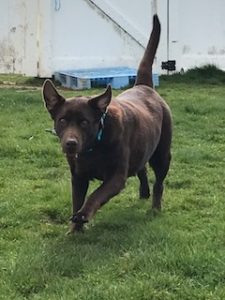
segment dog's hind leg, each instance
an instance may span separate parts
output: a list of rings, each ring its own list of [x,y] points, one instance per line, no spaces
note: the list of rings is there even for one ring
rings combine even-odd
[[[149,163],[153,170],[155,175],[155,182],[153,188],[153,197],[152,208],[161,209],[161,200],[163,192],[163,183],[169,169],[171,158],[171,154],[170,147],[171,149],[172,129],[172,122],[170,112],[164,108],[164,116],[163,120],[160,140],[158,145],[152,157],[150,158]]]
[[[153,197],[152,208],[155,208],[159,210],[161,209],[161,200],[163,192],[164,187],[163,184],[165,178],[168,172],[171,158],[171,156],[168,152],[163,155],[159,153],[156,152],[150,160],[150,165],[152,168],[155,174],[155,182],[153,186]]]
[[[147,172],[146,168],[144,168],[138,172],[137,175],[139,179],[140,183],[139,191],[139,195],[140,199],[145,199],[149,198],[150,194],[150,191],[148,181]]]

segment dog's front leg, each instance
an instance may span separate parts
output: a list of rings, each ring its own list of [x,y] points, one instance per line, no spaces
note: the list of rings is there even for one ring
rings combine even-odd
[[[75,165],[73,160],[68,158],[68,162],[70,167],[71,173],[72,196],[72,215],[74,216],[80,210],[84,203],[89,184],[89,180],[84,176],[82,176],[78,174],[76,174],[75,169]],[[83,228],[83,223],[76,223],[72,222],[70,232],[79,231]],[[73,221],[73,216],[72,219]]]
[[[103,182],[87,199],[82,207],[74,216],[72,221],[78,224],[88,222],[94,215],[99,208],[107,202],[114,196],[118,194],[125,186],[126,181],[128,173],[129,161],[129,149],[124,147],[119,147],[115,150],[114,154],[117,159],[118,164],[108,169],[108,174]]]
[[[127,176],[124,174],[116,174],[110,179],[105,181],[90,195],[86,201],[83,206],[74,217],[73,220],[76,224],[81,224],[89,221],[94,215],[99,208],[107,202],[114,196],[118,194],[125,186],[125,184]]]
[[[89,181],[85,178],[81,177],[78,175],[72,175],[71,182],[72,180],[72,205],[73,215],[74,217],[79,210],[80,210],[83,205],[88,188],[89,184]],[[71,227],[71,232],[81,230],[83,226],[83,222],[76,223],[72,222]],[[73,221],[73,216],[72,219]]]

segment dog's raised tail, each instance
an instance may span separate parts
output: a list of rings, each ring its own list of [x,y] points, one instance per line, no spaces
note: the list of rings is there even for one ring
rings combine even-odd
[[[152,67],[155,55],[159,42],[160,37],[161,27],[158,16],[155,14],[153,17],[153,28],[143,57],[140,63],[137,73],[136,82],[135,80],[135,85],[139,85],[141,84],[153,87],[152,74]]]

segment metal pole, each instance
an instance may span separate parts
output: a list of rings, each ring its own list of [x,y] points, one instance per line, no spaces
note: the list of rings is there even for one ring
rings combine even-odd
[[[169,21],[169,0],[167,0],[167,63],[169,60],[169,24],[170,26]],[[169,75],[169,70],[167,70],[167,75]]]

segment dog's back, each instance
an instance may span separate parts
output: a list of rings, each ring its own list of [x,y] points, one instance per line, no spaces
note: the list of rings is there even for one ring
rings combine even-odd
[[[157,153],[157,148],[160,148],[160,144],[164,144],[164,152],[170,152],[170,148],[172,135],[172,123],[170,109],[166,103],[153,88],[152,75],[152,66],[160,38],[161,26],[157,15],[154,15],[153,20],[153,28],[144,54],[138,69],[136,81],[134,87],[127,90],[115,98],[124,113],[124,117],[128,123],[127,130],[125,134],[126,139],[129,140],[129,146],[133,155],[131,155],[130,168],[130,174],[136,173],[144,167],[145,163],[149,161],[153,155]],[[158,152],[162,152],[161,148]],[[138,157],[142,158],[138,161]]]

